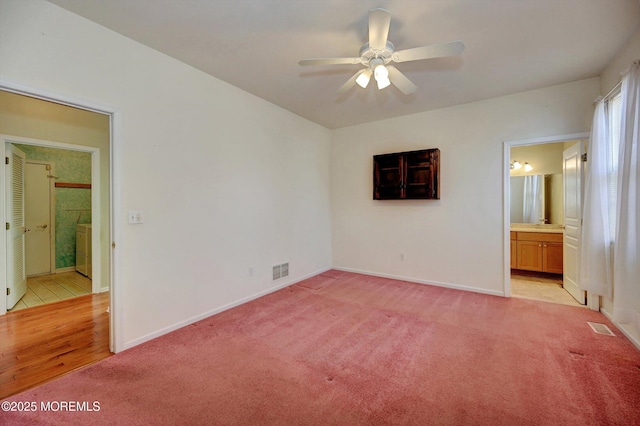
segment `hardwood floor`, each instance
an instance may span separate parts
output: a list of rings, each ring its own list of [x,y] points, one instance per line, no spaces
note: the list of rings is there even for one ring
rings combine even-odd
[[[8,313],[0,318],[0,399],[4,398],[41,384],[81,367],[98,361],[111,355],[109,348],[109,315],[106,311],[109,305],[109,292],[100,294],[83,296],[54,303]]]

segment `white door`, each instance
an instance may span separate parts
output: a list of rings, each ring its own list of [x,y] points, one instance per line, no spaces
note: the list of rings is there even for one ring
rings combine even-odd
[[[586,292],[578,288],[579,277],[578,273],[579,269],[580,255],[579,249],[581,236],[582,214],[582,180],[583,168],[582,155],[585,151],[582,140],[563,152],[564,206],[564,223],[565,227],[563,255],[564,261],[564,274],[563,285],[565,290],[581,304],[586,304]]]
[[[52,181],[49,177],[51,165],[44,163],[35,163],[27,162],[25,178],[25,199],[26,247],[26,275],[30,276],[51,273],[51,215],[50,192]]]
[[[25,255],[25,238],[24,193],[25,154],[14,146],[6,143],[6,156],[8,163],[5,168],[6,204],[7,238],[6,242],[7,264],[6,276],[7,286],[7,309],[12,309],[26,292]]]

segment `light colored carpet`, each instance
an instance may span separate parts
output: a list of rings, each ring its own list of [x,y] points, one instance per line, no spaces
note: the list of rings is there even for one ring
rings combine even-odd
[[[89,408],[97,401],[100,411],[41,410],[0,412],[0,425],[39,425],[350,425],[634,425],[640,424],[640,353],[623,335],[607,336],[594,333],[586,322],[601,322],[616,329],[602,314],[586,309],[516,298],[506,298],[330,270],[321,275],[205,319],[9,399],[9,407],[18,402],[77,401]]]

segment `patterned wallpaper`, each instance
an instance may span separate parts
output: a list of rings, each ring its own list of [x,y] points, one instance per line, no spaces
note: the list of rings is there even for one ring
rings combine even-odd
[[[55,222],[56,268],[75,267],[75,227],[77,223],[91,223],[91,190],[87,189],[65,188],[55,188],[56,213]],[[50,161],[53,165],[52,175],[57,176],[56,182],[85,183],[91,183],[91,153],[37,146],[15,144],[26,154],[27,161],[31,160]]]

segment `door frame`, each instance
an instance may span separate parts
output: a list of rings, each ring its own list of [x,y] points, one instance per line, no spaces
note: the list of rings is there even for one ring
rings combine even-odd
[[[49,214],[50,218],[49,223],[50,228],[49,245],[50,249],[49,260],[49,267],[50,273],[55,273],[56,269],[55,260],[56,260],[55,251],[56,247],[55,240],[55,208],[56,204],[55,191],[55,184],[54,179],[49,178]],[[48,166],[50,167],[49,172],[50,175],[55,175],[55,165],[52,161],[44,160],[27,160],[25,164],[36,164]]]
[[[26,138],[19,136],[0,134],[0,142],[2,145],[0,152],[4,158],[5,144],[10,143],[16,145],[29,145],[71,151],[85,152],[91,154],[91,218],[95,223],[100,224],[101,213],[100,208],[100,149],[89,146],[71,144],[41,139]],[[102,251],[100,247],[100,227],[99,225],[92,228],[92,251],[96,259],[102,259]],[[100,293],[102,289],[102,281],[100,273],[101,269],[101,261],[95,262],[96,266],[93,271],[97,271],[91,282],[91,293]],[[52,195],[50,193],[50,201],[49,208],[53,218],[51,224],[52,228],[55,227],[55,190]],[[53,254],[50,260],[53,264],[52,274],[56,274],[55,259],[55,239],[51,246]],[[7,286],[4,278],[0,275],[0,294],[2,294],[3,288]],[[45,162],[35,160],[30,163],[41,164],[45,164]],[[0,249],[0,257],[5,256],[4,251]],[[53,182],[50,183],[49,191],[53,190]],[[0,218],[4,217],[4,210],[0,214]],[[3,202],[6,194],[0,193],[3,198]],[[0,316],[4,311],[0,310]]]
[[[91,183],[92,187],[91,196],[91,202],[92,220],[95,224],[92,228],[92,236],[93,240],[92,249],[93,254],[92,258],[93,270],[97,272],[92,280],[92,293],[96,294],[100,292],[102,287],[101,278],[101,257],[102,251],[100,245],[100,225],[101,221],[100,196],[100,148],[83,146],[53,141],[21,137],[17,136],[0,134],[0,142],[2,145],[0,152],[1,157],[5,157],[5,144],[8,143],[20,145],[29,145],[91,153]],[[6,293],[6,278],[0,275],[0,294]],[[0,315],[6,313],[6,301],[0,304]],[[6,249],[0,247],[0,258],[6,258]],[[4,204],[6,195],[2,189],[0,196]],[[6,215],[4,209],[0,214],[1,219]],[[5,237],[3,232],[0,242],[2,242]]]
[[[590,135],[589,131],[581,133],[577,133],[518,140],[504,141],[503,146],[503,269],[504,297],[511,297],[510,236],[510,167],[511,159],[510,152],[512,147],[553,143],[582,139],[588,139]],[[593,310],[599,310],[599,297],[593,297],[587,292],[587,306]]]
[[[110,235],[106,236],[110,241],[111,249],[108,265],[100,265],[111,270],[109,286],[110,294],[110,322],[109,327],[111,352],[117,353],[125,349],[124,334],[124,314],[122,310],[123,302],[120,285],[122,273],[119,251],[115,250],[115,241],[120,240],[122,219],[114,212],[121,211],[121,184],[120,155],[122,143],[122,111],[118,108],[82,98],[65,96],[38,88],[22,85],[6,80],[0,79],[0,90],[102,114],[109,116],[110,135],[109,154],[110,183],[109,194],[109,213]],[[5,215],[4,198],[4,188],[0,194],[0,224],[3,220]],[[0,247],[0,270],[6,270],[6,260],[5,249]],[[0,315],[6,314],[6,299],[0,297]],[[99,157],[99,148],[92,148],[97,151],[97,155],[92,154],[92,174],[94,169],[94,163]],[[0,244],[4,247],[6,238],[5,233],[0,233]],[[0,277],[1,282],[0,291],[6,287],[5,277]],[[95,243],[100,241],[99,234],[93,233]],[[100,175],[91,178],[99,183]],[[76,150],[83,147],[76,145],[72,145]],[[1,144],[1,149],[4,157],[4,144]],[[94,208],[94,201],[92,196],[92,211]]]

